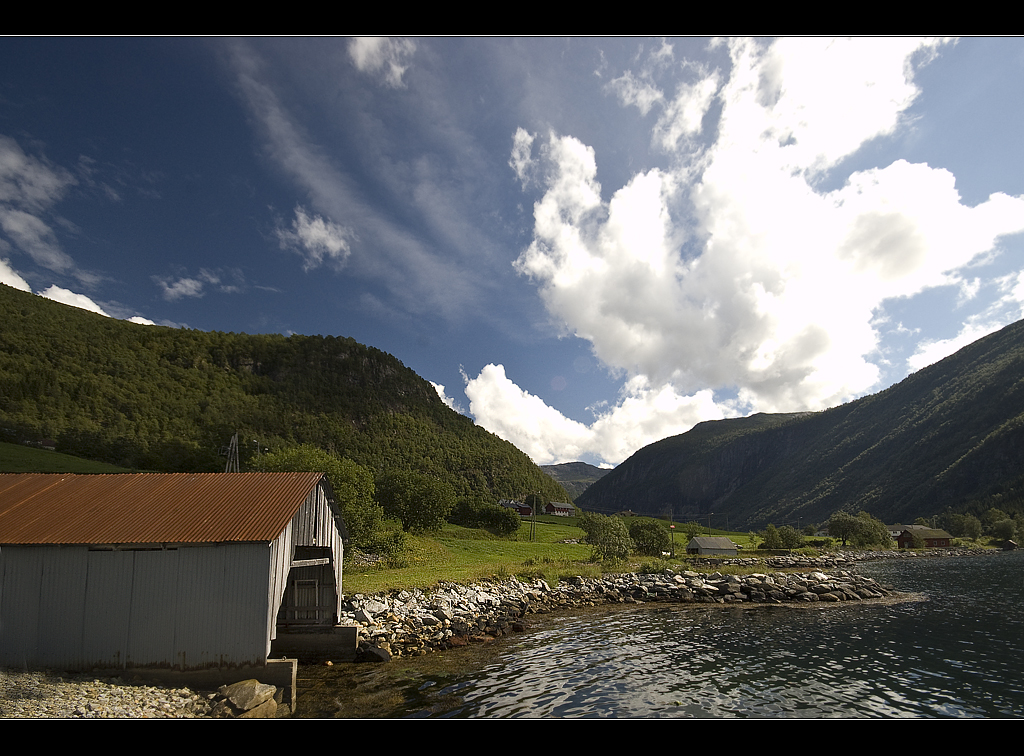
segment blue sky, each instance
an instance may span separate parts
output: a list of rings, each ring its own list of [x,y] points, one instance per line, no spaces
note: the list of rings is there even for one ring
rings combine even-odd
[[[1024,96],[1024,41],[1017,39],[343,39],[7,39],[0,42],[0,282],[118,318],[205,330],[343,335],[390,352],[439,388],[452,405],[544,464],[576,460],[615,465],[642,446],[707,420],[758,412],[820,410],[882,389],[1024,314],[1024,149],[1019,136]]]

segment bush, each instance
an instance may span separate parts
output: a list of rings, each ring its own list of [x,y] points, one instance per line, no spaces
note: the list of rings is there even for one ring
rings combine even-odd
[[[830,519],[828,523],[829,536],[841,539],[844,549],[849,541],[857,548],[865,548],[869,546],[876,546],[882,548],[892,548],[892,541],[886,525],[862,510],[856,517],[846,512],[837,512]]]
[[[786,525],[779,528],[779,536],[782,542],[782,548],[791,550],[800,548],[803,543],[803,536],[797,530],[790,526]]]
[[[376,499],[388,517],[400,520],[405,530],[421,531],[434,530],[440,528],[453,510],[455,503],[455,496],[450,486],[445,482],[423,474],[405,471],[392,471],[381,476],[376,483]]]
[[[379,555],[390,561],[395,560],[404,553],[406,542],[406,535],[399,520],[388,520],[372,532],[371,537],[365,540],[361,547],[365,552]]]
[[[786,549],[791,550],[799,548],[803,545],[803,536],[795,529],[788,525],[777,528],[770,523],[765,530],[760,534],[760,538],[764,540],[760,547],[768,550],[775,550]]]
[[[668,551],[670,544],[670,533],[660,522],[642,519],[633,521],[630,525],[628,530],[629,536],[634,542],[637,553],[648,556],[660,556],[663,552]]]
[[[633,543],[621,518],[605,516],[593,513],[585,513],[580,519],[579,525],[586,533],[586,540],[593,548],[592,559],[602,561],[625,559],[633,549]]]
[[[1013,539],[1015,530],[1015,522],[1008,518],[995,522],[992,527],[993,536],[1000,540],[1009,540]]]
[[[487,529],[499,535],[508,536],[518,531],[521,524],[521,518],[516,511],[491,503],[479,498],[469,497],[464,497],[457,501],[448,519],[451,523],[470,528],[482,528]]]

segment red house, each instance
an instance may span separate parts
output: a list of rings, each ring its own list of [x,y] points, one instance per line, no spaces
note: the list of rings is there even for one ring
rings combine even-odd
[[[912,548],[915,535],[922,539],[926,548],[947,547],[951,546],[952,536],[944,530],[915,525],[906,527],[896,539],[900,549]]]

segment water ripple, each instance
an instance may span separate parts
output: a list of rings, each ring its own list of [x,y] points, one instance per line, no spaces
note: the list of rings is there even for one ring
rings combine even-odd
[[[1022,633],[1024,626],[1024,583],[1016,578],[1024,568],[1024,553],[991,557],[890,562],[863,565],[861,570],[902,590],[926,593],[927,601],[893,605],[851,604],[808,610],[780,607],[746,611],[733,608],[647,605],[551,619],[544,628],[525,634],[506,646],[494,662],[425,693],[458,702],[440,712],[418,706],[406,716],[483,717],[1019,717],[1024,711]]]

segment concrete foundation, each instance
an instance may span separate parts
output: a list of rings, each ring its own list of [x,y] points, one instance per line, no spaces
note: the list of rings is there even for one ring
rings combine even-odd
[[[319,631],[285,632],[279,630],[278,636],[272,643],[271,655],[277,658],[297,659],[304,663],[349,662],[354,660],[358,646],[359,627],[349,626],[336,626]]]

